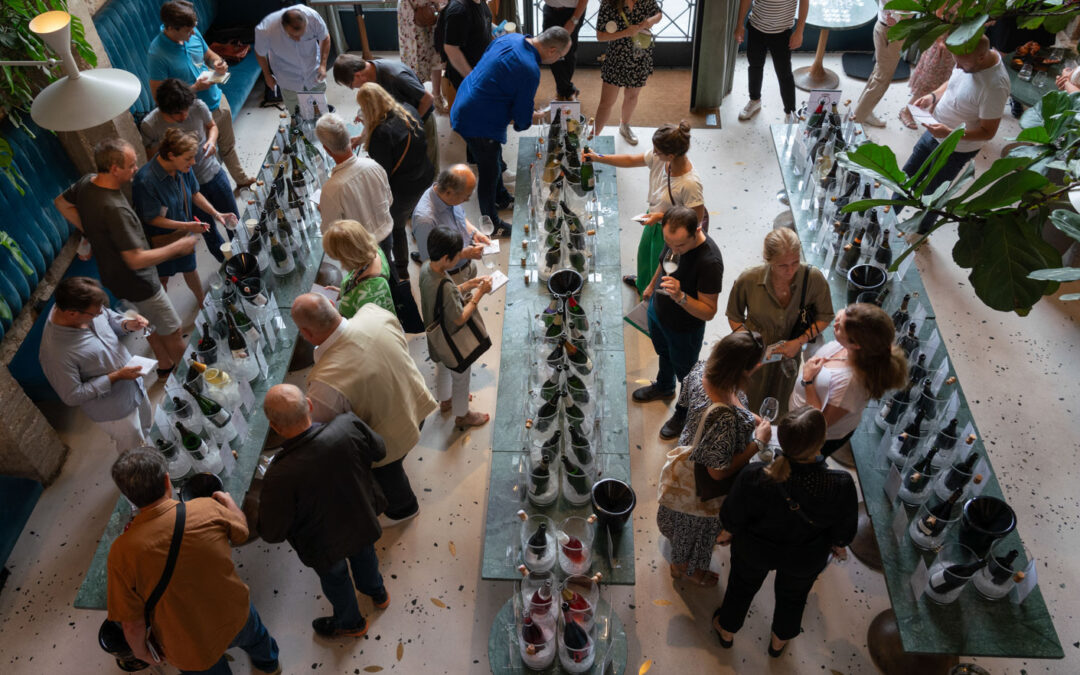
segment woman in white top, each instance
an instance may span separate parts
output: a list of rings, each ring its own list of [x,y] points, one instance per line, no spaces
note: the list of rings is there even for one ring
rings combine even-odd
[[[623,168],[648,167],[650,171],[648,209],[642,221],[643,231],[638,245],[637,274],[624,276],[624,282],[636,289],[640,296],[649,284],[657,267],[660,254],[664,247],[661,222],[665,213],[673,206],[685,206],[695,211],[702,231],[708,233],[708,215],[704,205],[702,182],[687,155],[690,145],[690,124],[684,120],[677,124],[664,124],[653,133],[653,150],[642,154],[601,155],[591,152],[585,155],[591,161]]]
[[[809,405],[822,411],[827,424],[826,442],[820,453],[829,456],[848,441],[858,425],[869,398],[880,398],[886,391],[904,386],[906,382],[907,363],[902,351],[894,345],[895,331],[891,317],[878,306],[866,303],[855,303],[837,313],[834,322],[834,340],[824,346],[803,365],[801,377],[792,392],[789,410]]]

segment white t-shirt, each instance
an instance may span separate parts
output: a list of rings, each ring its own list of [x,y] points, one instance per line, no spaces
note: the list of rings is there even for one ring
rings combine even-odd
[[[649,186],[649,212],[658,213],[665,213],[674,205],[682,205],[693,209],[704,204],[702,183],[695,169],[679,176],[670,176],[670,195],[668,185],[668,176],[665,162],[657,158],[651,149],[644,154],[644,161],[650,171]],[[674,204],[670,196],[675,198]]]
[[[943,124],[954,129],[964,123],[969,130],[977,128],[980,119],[992,120],[1001,118],[1010,93],[1010,81],[1002,57],[998,54],[998,62],[993,66],[974,73],[967,73],[956,66],[949,80],[946,91],[934,109],[934,117]],[[977,150],[983,146],[985,141],[960,140],[956,148],[956,152],[969,152]]]
[[[815,378],[815,389],[823,400],[823,407],[831,405],[846,410],[846,414],[827,428],[826,440],[834,440],[842,438],[857,428],[869,398],[869,393],[856,375],[854,369],[849,365],[824,366]],[[790,399],[789,410],[794,410],[807,405],[805,388],[801,385],[801,380],[797,380]],[[815,355],[827,359],[839,352],[843,348],[838,342],[832,341],[821,347]]]
[[[358,157],[354,156],[333,168],[329,179],[322,188],[320,199],[321,229],[323,233],[335,220],[350,219],[360,222],[379,243],[392,232],[393,222],[390,213],[393,198],[385,171],[378,163],[368,157]]]

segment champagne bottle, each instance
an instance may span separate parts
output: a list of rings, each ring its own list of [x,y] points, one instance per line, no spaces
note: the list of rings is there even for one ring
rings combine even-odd
[[[938,452],[938,447],[931,447],[927,454],[915,464],[912,470],[904,480],[904,487],[909,491],[913,493],[921,492],[929,483],[930,475],[932,471],[932,465],[934,458]]]
[[[588,635],[582,626],[576,621],[571,618],[567,618],[564,622],[563,645],[566,647],[575,663],[583,661],[589,655],[581,653],[587,650],[589,640]],[[565,618],[570,609],[569,604],[564,602],[562,606]]]
[[[593,456],[590,443],[580,432],[577,425],[571,423],[570,428],[572,442],[570,445],[571,450],[577,460],[582,466],[589,465],[593,460]],[[578,439],[584,442],[577,442]]]
[[[522,640],[528,645],[527,649],[531,651],[527,653],[534,654],[541,650],[546,646],[541,629],[534,623],[530,612],[526,611],[523,616],[522,635]]]
[[[584,421],[584,413],[577,404],[565,405],[565,413],[568,421],[572,424],[582,424]]]
[[[321,112],[320,107],[317,100],[313,100],[313,119],[318,120],[321,116]]]
[[[546,358],[546,362],[550,365],[555,365],[563,363],[565,354],[563,344],[563,342],[559,342],[549,354]]]
[[[556,371],[551,377],[547,379],[541,387],[541,396],[545,401],[550,402],[555,401],[564,394],[562,385],[563,366],[556,366]]]
[[[589,494],[591,486],[587,477],[580,467],[576,466],[569,461],[567,457],[563,456],[560,459],[563,465],[567,481],[572,489],[579,495],[585,495]]]
[[[271,244],[271,255],[275,263],[275,273],[282,276],[290,273],[295,269],[295,265],[289,253],[279,240],[276,235],[272,233],[270,238]]]
[[[590,398],[588,391],[583,381],[579,376],[571,374],[567,377],[566,383],[572,397],[578,404],[585,404],[589,402]]]
[[[239,361],[248,358],[249,355],[247,342],[238,326],[236,321],[232,313],[227,313],[228,329],[228,343],[231,354],[234,360]]]
[[[172,396],[172,402],[174,411],[173,413],[176,418],[181,419],[189,419],[191,415],[191,408],[180,398],[176,396]]]
[[[929,580],[929,588],[938,594],[944,595],[962,586],[976,572],[987,564],[988,560],[984,559],[965,564],[955,564],[944,567],[931,573]]]
[[[168,464],[168,470],[170,477],[174,480],[178,480],[184,477],[191,471],[192,465],[192,461],[190,457],[187,453],[180,453],[174,442],[163,438],[157,438],[155,442],[159,450],[166,459]]]
[[[950,468],[944,479],[944,485],[949,491],[962,490],[971,479],[971,473],[975,464],[979,458],[979,453],[971,453],[961,462]]]
[[[910,299],[910,294],[905,294],[902,300],[901,306],[892,315],[895,330],[900,331],[907,322],[910,317],[908,310],[908,306]]]
[[[936,415],[937,399],[931,389],[932,380],[929,378],[924,378],[921,393],[917,403],[918,409],[925,417],[933,418]]]
[[[532,486],[534,494],[542,494],[546,491],[549,484],[550,476],[549,466],[550,458],[547,454],[542,455],[541,462],[538,466],[534,468],[531,477]]]
[[[918,437],[912,435],[906,432],[902,432],[898,437],[899,445],[898,454],[903,457],[907,457],[910,453],[918,444]]]
[[[572,267],[579,273],[584,274],[587,262],[584,254],[576,250],[572,250],[569,255],[569,260]]]
[[[953,491],[947,500],[942,501],[930,508],[925,516],[918,520],[916,526],[921,533],[928,537],[936,537],[943,531],[951,517],[953,507],[962,495],[962,490]]]
[[[224,339],[228,337],[228,324],[225,318],[225,314],[221,311],[216,312],[216,319],[214,325],[214,333],[218,335],[219,338]]]
[[[195,400],[205,418],[209,420],[216,426],[220,428],[224,427],[229,424],[232,415],[226,410],[215,400],[197,391],[194,387],[186,383],[182,386]]]
[[[811,115],[807,123],[807,129],[816,129],[822,127],[825,115],[824,100],[820,100],[816,110]]]
[[[548,460],[550,463],[550,456],[558,453],[561,443],[561,430],[557,430],[541,445],[541,452],[548,456],[547,462]]]
[[[204,359],[207,365],[212,365],[216,364],[217,354],[216,348],[218,344],[211,334],[209,328],[208,323],[204,321],[201,331],[201,336],[197,344],[197,349]]]
[[[893,256],[889,241],[889,230],[885,228],[879,244],[874,254],[875,262],[884,267],[887,267],[892,264]]]
[[[919,339],[915,333],[916,326],[916,322],[910,322],[907,329],[907,333],[898,338],[897,344],[905,354],[906,357],[910,359],[911,355],[918,347],[920,343]]]
[[[844,247],[844,252],[837,266],[838,271],[848,270],[857,264],[861,255],[861,249],[862,241],[865,231],[864,227],[857,229],[852,242]]]
[[[838,130],[842,125],[841,117],[838,109],[838,105],[835,101],[831,103],[831,108],[829,114],[829,124]]]
[[[935,439],[934,444],[942,450],[951,450],[955,445],[957,441],[957,434],[958,418],[952,418],[947,426],[941,429]]]
[[[534,591],[530,601],[530,613],[542,616],[547,614],[551,607],[553,600],[551,591],[552,585],[551,579],[546,579],[542,585]]]
[[[911,390],[915,383],[911,383],[908,387],[899,391],[891,398],[883,415],[886,424],[892,425],[897,423],[907,408],[911,397]]]
[[[592,363],[591,359],[583,347],[568,340],[564,340],[565,350],[567,356],[577,371],[582,374],[589,374],[592,369]]]
[[[1019,554],[1018,549],[1011,549],[1005,556],[994,556],[994,560],[998,565],[990,568],[990,573],[991,581],[997,585],[1001,585],[1007,582],[1013,575],[1012,567]]]
[[[571,562],[575,564],[581,564],[585,562],[585,553],[583,543],[576,537],[568,534],[566,540],[561,543],[561,549],[564,556]]]
[[[911,363],[908,374],[909,380],[911,382],[918,382],[923,380],[928,372],[925,364],[927,355],[924,353],[920,353],[917,360]]]
[[[185,450],[191,454],[197,461],[203,461],[205,458],[205,452],[206,448],[202,439],[184,426],[182,422],[176,421],[175,426],[180,435],[181,442]]]
[[[547,522],[541,522],[536,530],[529,539],[527,543],[528,551],[533,555],[539,558],[543,558],[546,554],[548,541]]]
[[[171,463],[177,456],[177,449],[174,442],[163,438],[157,438],[155,442],[159,450],[166,458]]]
[[[595,190],[595,169],[591,160],[586,156],[582,162],[580,172],[582,189],[586,192]],[[591,152],[590,148],[586,145],[584,149],[586,155]]]

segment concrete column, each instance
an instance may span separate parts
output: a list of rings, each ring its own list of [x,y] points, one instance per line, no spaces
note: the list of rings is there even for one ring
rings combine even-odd
[[[30,478],[47,485],[58,474],[69,449],[61,441],[39,410],[26,396],[21,387],[5,367],[0,367],[0,410],[4,411],[0,419],[0,474]]]

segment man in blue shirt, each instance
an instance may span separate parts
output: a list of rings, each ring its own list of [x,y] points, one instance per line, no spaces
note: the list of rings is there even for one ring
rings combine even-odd
[[[540,65],[554,63],[566,54],[571,44],[570,34],[563,27],[553,27],[534,37],[511,34],[499,38],[491,43],[476,66],[461,83],[451,113],[451,127],[463,137],[478,167],[478,197],[481,213],[492,218],[496,233],[508,234],[511,226],[499,218],[496,201],[501,182],[501,163],[502,144],[506,142],[506,126],[512,122],[516,131],[524,131],[540,119],[540,114],[534,111],[534,99],[540,79]]]
[[[469,200],[476,186],[476,178],[466,164],[458,164],[441,171],[434,185],[423,194],[417,203],[412,216],[412,227],[418,250],[411,255],[414,262],[421,263],[428,260],[427,239],[431,231],[439,227],[445,227],[458,231],[462,236],[464,244],[460,262],[448,271],[455,284],[460,284],[475,277],[477,273],[474,261],[482,258],[485,245],[490,244],[490,239],[479,231],[466,217],[463,204]]]
[[[158,86],[167,78],[175,78],[187,85],[209,108],[219,131],[217,150],[238,187],[247,187],[256,180],[246,174],[236,153],[231,109],[226,97],[222,95],[219,85],[211,83],[209,77],[225,75],[228,69],[224,59],[209,49],[201,33],[196,27],[197,15],[191,3],[185,0],[172,0],[163,4],[160,10],[162,25],[161,32],[152,40],[148,52],[149,80],[151,94],[155,99]]]

